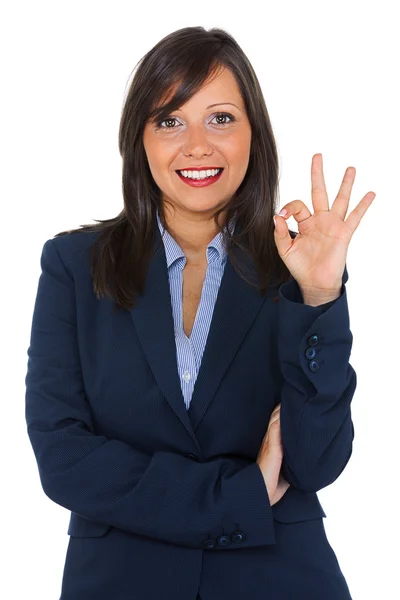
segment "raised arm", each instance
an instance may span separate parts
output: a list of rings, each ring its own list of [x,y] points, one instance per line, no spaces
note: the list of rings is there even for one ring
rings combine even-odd
[[[315,492],[327,486],[337,479],[350,459],[354,434],[350,404],[356,388],[356,374],[349,362],[352,344],[345,285],[348,277],[346,267],[340,296],[335,300],[319,306],[304,305],[297,282],[293,280],[280,287],[279,327],[279,359],[284,382],[281,394],[281,433],[284,456],[282,464],[282,474],[293,487],[305,492]]]

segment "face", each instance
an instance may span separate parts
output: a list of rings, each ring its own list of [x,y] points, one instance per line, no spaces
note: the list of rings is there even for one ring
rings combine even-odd
[[[215,210],[226,205],[240,185],[246,173],[249,161],[251,140],[251,129],[240,92],[234,76],[225,68],[213,80],[207,83],[185,104],[178,110],[172,112],[168,118],[158,123],[146,123],[144,131],[143,142],[151,173],[162,194],[163,201],[166,203],[165,210],[169,211],[168,202],[181,216],[192,217],[197,214],[201,218],[211,218]],[[190,169],[190,167],[223,168],[222,173],[207,186],[190,186],[176,171]]]

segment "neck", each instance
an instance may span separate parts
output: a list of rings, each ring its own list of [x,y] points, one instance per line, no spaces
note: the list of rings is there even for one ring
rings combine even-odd
[[[206,251],[209,244],[220,230],[216,226],[213,216],[209,217],[202,215],[191,214],[185,215],[177,211],[169,212],[168,208],[164,208],[167,228],[169,232],[179,245],[184,253],[188,263],[197,264],[202,264],[207,262],[207,258]],[[219,217],[219,223],[223,222],[223,213]]]

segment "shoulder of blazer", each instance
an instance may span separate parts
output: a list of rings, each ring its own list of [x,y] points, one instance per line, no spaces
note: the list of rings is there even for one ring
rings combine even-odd
[[[77,266],[89,260],[91,246],[100,235],[101,231],[90,231],[80,230],[54,237],[51,239],[61,260],[68,271],[73,272]]]

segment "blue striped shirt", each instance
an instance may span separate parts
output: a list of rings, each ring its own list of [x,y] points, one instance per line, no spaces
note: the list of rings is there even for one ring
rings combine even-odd
[[[163,228],[157,211],[157,220],[165,249],[170,289],[176,347],[178,369],[185,405],[188,410],[204,351],[216,301],[225,266],[228,259],[220,231],[208,245],[206,254],[208,264],[204,281],[200,301],[190,337],[186,336],[183,327],[182,295],[183,283],[183,270],[186,264],[186,258],[181,248],[174,238]],[[231,220],[233,232],[235,227],[235,219]]]

